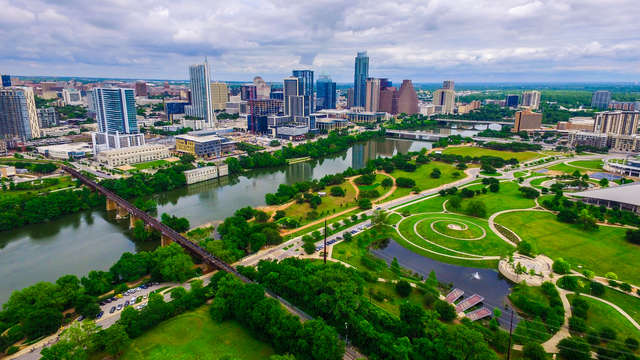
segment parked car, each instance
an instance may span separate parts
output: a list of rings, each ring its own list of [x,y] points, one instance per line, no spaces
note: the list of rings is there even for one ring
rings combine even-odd
[[[119,311],[123,308],[123,304],[118,304],[117,307],[118,312]]]
[[[116,310],[116,306],[114,306],[110,309],[109,313],[114,313]]]
[[[100,312],[96,317],[97,319],[101,318],[104,314],[104,311],[100,311]]]
[[[126,300],[124,304],[125,308],[127,305],[128,307],[130,303],[128,299],[127,302]]]
[[[84,319],[84,315],[83,317],[82,315],[78,317],[77,320],[78,321],[82,321]]]

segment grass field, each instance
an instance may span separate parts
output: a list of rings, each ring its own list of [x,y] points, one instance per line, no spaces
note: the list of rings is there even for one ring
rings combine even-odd
[[[588,169],[593,170],[600,170],[603,168],[603,164],[602,160],[580,160],[576,161],[572,161],[567,164],[574,166]]]
[[[298,236],[303,235],[307,233],[313,232],[313,231],[324,227],[324,222],[321,222],[312,226],[302,229],[290,234],[285,236],[285,240],[289,240]],[[338,216],[327,221],[328,225],[331,225],[337,221],[341,221],[347,218],[349,218],[353,215],[358,213],[361,211],[359,208],[355,208],[352,210],[345,214]]]
[[[621,228],[600,226],[598,230],[591,232],[585,231],[574,225],[558,222],[553,214],[547,212],[531,211],[526,212],[522,211],[503,214],[497,217],[495,221],[517,233],[522,239],[533,243],[538,252],[546,255],[554,259],[561,257],[570,262],[575,269],[579,265],[593,271],[598,275],[602,276],[608,272],[615,272],[621,280],[635,284],[640,284],[640,273],[637,269],[637,265],[640,261],[640,248],[626,241],[625,236],[626,230]]]
[[[528,171],[518,171],[514,173],[514,177],[516,178],[523,177],[530,174],[529,173]]]
[[[502,158],[506,160],[513,158],[516,158],[519,162],[523,162],[535,159],[544,156],[538,153],[530,151],[519,152],[503,151],[495,150],[472,146],[466,146],[462,147],[448,147],[443,150],[443,154],[451,154],[474,157],[487,156],[494,156]]]
[[[345,190],[345,197],[336,197],[329,195],[330,188],[326,189],[327,193],[327,196],[322,197],[322,203],[314,210],[323,217],[331,215],[335,213],[343,211],[349,208],[357,206],[355,199],[356,192],[354,188],[350,183],[345,181],[344,183],[339,186]],[[317,219],[308,219],[307,214],[313,210],[307,202],[300,204],[296,203],[285,209],[287,216],[299,219],[300,225],[303,225]]]
[[[587,302],[589,306],[586,323],[588,328],[593,328],[599,331],[603,327],[609,327],[613,329],[617,332],[617,340],[622,341],[630,336],[640,340],[640,332],[622,315],[612,307],[597,300],[585,297],[581,297]],[[571,294],[566,296],[570,302],[577,296],[575,295]]]
[[[483,202],[486,207],[486,214],[485,218],[498,211],[510,209],[523,209],[535,206],[534,200],[523,197],[518,190],[519,184],[510,181],[508,182],[500,182],[500,190],[496,193],[488,192],[485,194],[481,194],[469,199],[462,199],[460,210],[455,210],[450,207],[452,206],[447,206],[447,211],[458,212],[463,212],[469,202],[473,200],[478,200]]]
[[[568,165],[563,163],[559,163],[552,166],[548,168],[549,170],[558,171],[571,174],[575,172],[576,170],[583,174],[587,171],[589,171],[588,169],[580,168]]]
[[[466,176],[463,171],[457,170],[453,165],[441,162],[430,162],[432,163],[420,165],[415,172],[408,172],[400,170],[395,170],[390,174],[395,178],[404,177],[413,179],[415,182],[417,187],[422,191],[433,188],[462,179]],[[411,189],[398,187],[394,193],[384,200],[387,201],[405,196],[411,193]],[[432,178],[430,175],[434,168],[438,168],[441,172],[441,176],[438,178]],[[455,172],[459,173],[458,177],[451,176]]]
[[[533,187],[540,188],[542,187],[541,184],[546,181],[552,179],[551,177],[546,177],[546,176],[544,177],[536,178],[530,182]]]
[[[59,180],[58,184],[52,185],[37,189],[19,190],[0,190],[0,199],[5,199],[22,196],[23,195],[31,195],[36,196],[37,194],[41,194],[49,192],[74,186],[76,182],[69,176],[62,176],[60,177],[54,178]],[[40,184],[43,180],[35,180],[28,182],[35,184]],[[46,181],[53,178],[48,178],[44,180]]]
[[[139,170],[162,167],[163,166],[169,163],[165,160],[155,160],[153,161],[141,163],[131,165]]]
[[[429,212],[441,212],[443,208],[443,204],[448,198],[437,195],[435,197],[428,199],[416,202],[396,210],[402,212],[407,211],[412,214],[418,213]]]
[[[234,321],[228,321],[221,323],[214,322],[210,317],[207,305],[194,311],[185,313],[166,321],[132,341],[120,358],[124,360],[151,359],[206,359],[217,360],[223,357],[251,360],[265,359],[274,353],[271,346],[256,339],[238,323]]]
[[[501,239],[490,230],[488,223],[484,220],[463,215],[451,214],[422,214],[407,218],[399,224],[399,230],[413,245],[413,249],[417,246],[447,255],[469,257],[469,255],[460,254],[459,252],[482,256],[504,256],[512,252],[513,248]],[[461,230],[453,230],[447,226],[452,224],[465,228]],[[430,252],[417,248],[426,256],[432,257]],[[438,245],[430,244],[426,239]],[[443,249],[447,248],[452,250]]]
[[[388,282],[379,282],[373,283],[365,282],[364,287],[364,295],[369,297],[373,303],[390,313],[399,316],[399,306],[405,302],[413,303],[427,309],[423,300],[423,295],[418,289],[413,289],[411,293],[407,298],[403,298],[398,295],[395,289],[395,284]],[[372,291],[384,296],[385,299],[381,301],[371,296],[369,296]]]

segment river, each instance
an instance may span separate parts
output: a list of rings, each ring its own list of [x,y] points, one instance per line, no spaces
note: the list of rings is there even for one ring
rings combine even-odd
[[[139,243],[132,240],[127,231],[128,220],[116,221],[112,214],[108,214],[102,209],[91,211],[65,216],[48,223],[27,226],[17,230],[0,233],[0,295],[0,304],[7,301],[12,291],[42,281],[53,281],[65,274],[85,275],[90,270],[107,270],[123,253],[152,249],[159,244],[151,243]],[[279,169],[264,171],[254,171],[246,176],[229,177],[195,184],[154,196],[158,201],[158,214],[166,213],[188,218],[192,226],[223,219],[243,206],[263,206],[265,193],[275,192],[280,183],[290,184],[344,171],[349,167],[363,168],[367,161],[378,156],[390,156],[431,147],[432,143],[392,139],[384,139],[355,145],[340,155],[319,160],[293,164]]]

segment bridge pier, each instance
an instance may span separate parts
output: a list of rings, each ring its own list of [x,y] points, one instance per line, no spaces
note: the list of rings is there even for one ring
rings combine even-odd
[[[117,219],[121,219],[126,217],[130,214],[129,213],[127,209],[123,207],[117,206],[117,213],[116,217]]]
[[[130,213],[129,220],[129,228],[131,229],[135,227],[135,222],[140,219],[135,216],[131,214]]]
[[[112,211],[117,209],[117,203],[114,201],[108,198],[106,200],[106,210],[108,211]]]
[[[163,234],[161,236],[161,245],[162,247],[170,245],[173,241],[171,238]]]

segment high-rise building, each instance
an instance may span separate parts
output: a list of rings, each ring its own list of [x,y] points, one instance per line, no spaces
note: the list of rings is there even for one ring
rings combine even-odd
[[[451,90],[455,90],[455,82],[452,80],[445,80],[444,82],[443,80],[443,84],[442,88],[444,89]]]
[[[268,129],[268,117],[271,115],[276,115],[282,113],[283,102],[281,100],[271,99],[255,99],[247,101],[247,109],[248,113],[247,120],[248,122],[247,127],[248,131],[255,133],[266,133]]]
[[[63,89],[62,92],[63,102],[64,100],[65,105],[81,105],[82,103],[82,96],[80,91],[76,89]]]
[[[37,109],[38,120],[40,128],[49,128],[53,127],[58,126],[59,120],[58,114],[54,107],[48,107],[46,108],[41,108]]]
[[[526,130],[531,130],[540,129],[542,122],[542,113],[535,113],[527,109],[525,110],[515,112],[515,122],[513,127],[511,131],[515,133]]]
[[[207,63],[206,57],[204,63],[191,65],[189,68],[190,77],[191,105],[185,107],[185,112],[187,116],[200,119],[203,121],[203,126],[208,127],[214,127],[215,117],[213,110],[211,98],[210,73],[208,62]]]
[[[640,118],[640,112],[636,111],[606,111],[597,113],[595,118],[594,131],[596,133],[602,133],[612,135],[636,135],[638,129]]]
[[[241,100],[245,101],[254,100],[258,98],[257,92],[257,88],[255,85],[251,84],[241,85],[241,92],[240,90]]]
[[[377,112],[379,107],[380,93],[380,79],[372,78],[368,78],[366,85],[366,92],[365,111],[372,112]]]
[[[270,99],[271,87],[271,86],[264,81],[260,76],[256,76],[253,80],[253,84],[256,88],[256,98],[259,99]]]
[[[316,83],[316,110],[329,109],[336,109],[336,83],[332,81],[329,77],[325,75],[321,75]]]
[[[412,84],[411,80],[403,80],[402,84],[398,92],[398,112],[401,113],[412,114],[416,114],[419,112],[417,94]]]
[[[8,75],[4,74],[6,75],[1,75],[1,81],[2,87],[11,87],[12,85],[11,79],[10,75]]]
[[[362,52],[358,52],[355,59],[354,80],[354,97],[353,106],[360,107],[365,107],[366,103],[366,81],[369,76],[369,58],[366,51]]]
[[[18,138],[25,140],[40,137],[40,128],[36,109],[34,93],[32,87],[7,87],[0,89],[0,138]]]
[[[91,95],[94,110],[96,114],[96,118],[99,132],[103,133],[120,134],[130,134],[139,132],[136,116],[135,98],[133,89],[117,88],[94,88]]]
[[[299,81],[298,86],[300,87],[299,94],[304,97],[304,116],[308,116],[315,111],[314,101],[314,72],[311,70],[293,70],[292,75],[300,80]]]
[[[437,107],[439,106],[441,110],[439,111],[443,114],[453,114],[455,106],[455,92],[450,89],[437,89],[433,94],[433,105]]]
[[[135,84],[135,95],[141,97],[147,97],[148,95],[147,85],[146,81],[141,80],[137,80]]]
[[[300,94],[300,78],[293,76],[283,79],[284,115],[291,116],[304,116],[304,106],[302,97]]]
[[[524,91],[522,95],[522,105],[523,107],[527,107],[530,109],[535,110],[539,108],[540,102],[541,93],[538,91],[535,90],[531,91]]]
[[[398,113],[398,92],[395,87],[386,87],[380,91],[379,111],[388,113],[394,115]]]
[[[211,82],[211,97],[212,107],[214,111],[218,110],[222,110],[226,108],[226,104],[229,100],[229,94],[227,84],[222,82]]]
[[[519,95],[515,94],[507,94],[505,100],[505,107],[517,107],[519,103]]]
[[[594,92],[592,96],[591,107],[595,109],[606,109],[608,108],[611,101],[611,92],[609,91],[603,90],[599,90]]]

